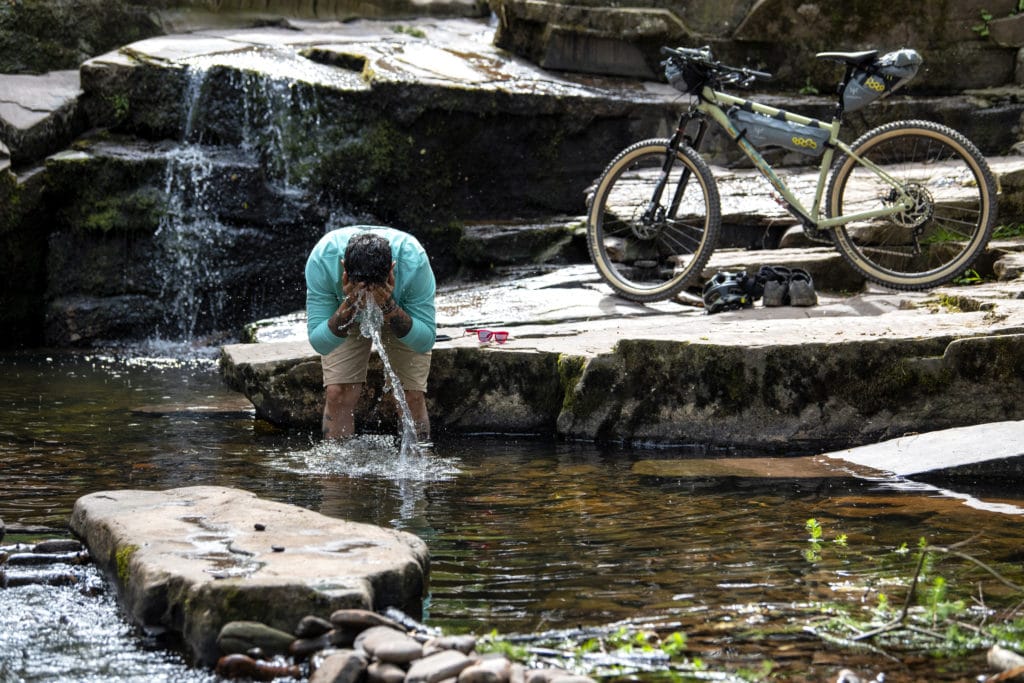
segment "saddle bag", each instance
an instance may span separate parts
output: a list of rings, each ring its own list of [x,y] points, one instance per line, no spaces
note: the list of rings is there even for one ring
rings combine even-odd
[[[776,146],[811,156],[820,156],[824,151],[830,135],[828,130],[777,119],[761,114],[750,112],[734,107],[726,113],[741,135],[747,139],[756,148]]]
[[[843,91],[843,105],[846,112],[856,111],[881,98],[890,94],[907,83],[915,76],[923,61],[922,57],[913,49],[904,48],[881,56],[865,69],[857,69]]]

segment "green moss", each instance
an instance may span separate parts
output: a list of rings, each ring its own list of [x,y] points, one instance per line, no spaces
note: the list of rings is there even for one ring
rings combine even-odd
[[[87,231],[110,232],[114,230],[151,232],[158,224],[163,206],[163,198],[154,188],[145,189],[94,199],[75,207],[74,216],[71,221],[73,227]]]
[[[582,379],[586,365],[586,358],[579,356],[560,354],[557,360],[557,367],[563,394],[563,401],[562,408],[563,412],[572,412],[576,389]]]
[[[9,73],[35,72],[40,73],[61,69],[73,69],[89,58],[143,38],[163,33],[148,8],[119,0],[69,0],[65,2],[53,2],[49,0],[20,0],[0,3],[0,72]]]
[[[562,410],[571,414],[577,419],[586,421],[596,414],[607,411],[611,407],[615,412],[619,401],[609,400],[609,394],[615,394],[622,382],[623,376],[620,358],[614,355],[603,355],[591,359],[587,362],[581,359],[580,375],[571,392],[566,391],[563,402]]]
[[[117,548],[115,554],[115,560],[117,576],[119,581],[122,586],[127,586],[130,580],[130,563],[133,556],[140,548],[136,545],[127,545]]]

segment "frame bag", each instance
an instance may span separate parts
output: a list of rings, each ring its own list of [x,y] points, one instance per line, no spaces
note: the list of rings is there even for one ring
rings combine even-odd
[[[863,69],[857,69],[843,90],[843,105],[846,112],[858,111],[872,102],[893,92],[904,85],[915,76],[923,61],[922,57],[913,49],[904,48],[899,50],[885,54]]]
[[[761,114],[750,112],[734,107],[727,114],[741,136],[746,138],[756,148],[776,146],[811,156],[819,156],[823,153],[831,133],[824,129],[800,124],[774,118]]]

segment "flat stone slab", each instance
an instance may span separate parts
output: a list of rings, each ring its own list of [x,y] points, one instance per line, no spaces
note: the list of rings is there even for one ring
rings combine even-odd
[[[1011,503],[979,498],[956,490],[965,480],[972,481],[979,477],[997,477],[1003,480],[1018,481],[1024,473],[1024,421],[1003,421],[908,435],[873,444],[811,456],[784,458],[778,457],[654,459],[636,461],[631,472],[640,476],[701,479],[714,478],[740,478],[785,480],[862,478],[889,485],[895,489],[910,488],[916,491],[932,491],[939,497],[957,499],[968,506],[1002,514],[1024,515],[1024,508]],[[941,481],[946,488],[931,484],[927,480]]]
[[[158,491],[131,490],[94,492],[77,500],[72,513],[71,529],[85,542],[96,562],[115,580],[127,613],[141,626],[167,629],[181,636],[198,663],[212,666],[218,655],[216,637],[221,627],[230,621],[255,620],[290,633],[304,616],[346,608],[381,610],[391,605],[413,615],[420,613],[430,558],[425,542],[408,533],[332,518],[295,506],[264,500],[246,491],[223,487],[201,486]]]
[[[909,476],[938,471],[953,473],[970,474],[975,466],[993,461],[1014,459],[1024,456],[1024,421],[1004,421],[904,436],[879,443],[826,454],[829,458],[901,476]],[[1024,472],[1024,461],[1013,467],[1018,476]],[[1008,470],[1006,477],[1013,476]]]

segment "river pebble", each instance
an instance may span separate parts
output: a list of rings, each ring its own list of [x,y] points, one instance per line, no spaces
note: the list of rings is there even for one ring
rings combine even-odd
[[[299,666],[285,662],[277,661],[262,661],[243,654],[233,654],[222,657],[218,662],[216,668],[217,674],[225,678],[246,678],[261,681],[270,681],[277,678],[301,676],[301,670]]]
[[[404,669],[394,664],[377,661],[370,664],[367,670],[367,683],[403,683],[405,678],[406,673]]]
[[[438,636],[435,632],[405,616],[403,626],[398,620],[366,610],[344,609],[333,612],[329,620],[312,614],[301,619],[291,634],[251,621],[231,622],[223,626],[217,640],[223,656],[217,665],[217,673],[227,679],[252,678],[260,681],[261,669],[248,661],[256,658],[243,654],[259,647],[271,657],[287,652],[291,665],[307,669],[310,683],[356,683],[362,679],[366,683],[594,683],[593,679],[576,675],[566,670],[550,668],[532,670],[501,655],[475,653],[478,637],[471,635]],[[268,673],[281,664],[279,656],[262,669]]]
[[[302,619],[296,628],[295,635],[299,638],[314,638],[322,635],[334,629],[334,624],[329,620],[313,615],[308,615]]]
[[[506,657],[496,656],[490,657],[483,657],[460,672],[458,676],[458,683],[510,683],[512,664]]]
[[[364,653],[353,650],[344,650],[332,653],[323,659],[310,676],[310,683],[356,683],[367,669],[368,661]]]
[[[421,658],[423,654],[423,649],[421,643],[409,636],[403,631],[387,626],[373,626],[362,632],[354,641],[354,648],[362,650],[382,661],[398,664],[405,664]]]
[[[254,648],[258,648],[272,656],[289,654],[289,649],[296,636],[286,632],[272,628],[259,622],[251,621],[235,621],[224,625],[218,636],[217,643],[222,653],[226,655],[235,654],[243,654]]]

